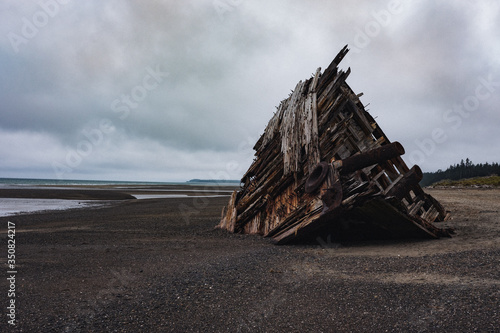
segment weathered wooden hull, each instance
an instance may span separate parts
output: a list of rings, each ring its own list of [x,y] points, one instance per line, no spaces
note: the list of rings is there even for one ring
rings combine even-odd
[[[338,65],[348,50],[345,46],[322,74],[319,68],[314,77],[299,83],[289,97],[283,100],[254,148],[256,152],[254,161],[242,179],[243,186],[240,191],[235,191],[223,213],[219,226],[232,232],[264,235],[281,244],[308,238],[332,234],[339,239],[386,237],[432,237],[449,236],[451,231],[434,227],[433,222],[446,220],[447,215],[442,206],[433,198],[423,192],[418,183],[421,178],[421,172],[417,165],[410,170],[400,156],[405,152],[400,143],[391,143],[361,102],[345,81],[351,71],[338,71]]]

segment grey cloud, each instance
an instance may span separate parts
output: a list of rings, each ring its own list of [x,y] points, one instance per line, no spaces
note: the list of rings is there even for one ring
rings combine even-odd
[[[240,166],[248,163],[248,138],[257,139],[278,104],[300,80],[308,78],[319,66],[325,68],[344,44],[356,48],[356,34],[374,20],[373,13],[387,10],[388,1],[360,1],[349,3],[327,1],[305,2],[296,0],[283,3],[256,1],[242,1],[233,5],[221,17],[211,1],[130,1],[70,2],[15,54],[7,38],[0,42],[0,127],[4,138],[23,132],[23,145],[41,133],[49,138],[38,149],[47,151],[43,172],[50,178],[51,161],[61,161],[85,139],[83,132],[98,129],[101,119],[110,120],[116,130],[105,135],[103,141],[74,171],[73,175],[103,177],[117,169],[124,178],[139,169],[157,178],[206,178],[209,173],[226,169],[227,160],[237,160]],[[496,81],[500,81],[499,63],[495,59],[500,47],[496,33],[499,29],[499,6],[494,2],[441,2],[422,1],[410,3],[371,39],[370,43],[344,61],[342,68],[353,67],[348,81],[355,91],[366,93],[362,100],[390,138],[401,141],[410,152],[420,149],[416,141],[425,140],[436,126],[445,129],[449,140],[436,145],[435,152],[420,163],[423,169],[430,170],[446,166],[468,156],[476,162],[500,160],[499,150],[483,149],[488,140],[477,134],[481,128],[488,133],[500,125],[496,110],[499,100],[493,97],[482,102],[476,113],[463,120],[458,132],[442,119],[446,111],[474,92],[478,84],[478,78],[493,75]],[[143,84],[149,69],[158,67],[169,74],[124,116],[112,108],[113,103]],[[30,18],[40,7],[35,2],[22,5],[14,0],[2,6],[0,32],[4,37],[11,31],[20,31],[22,17]],[[22,150],[8,153],[12,161],[19,160],[36,168],[38,155],[22,156]],[[210,155],[220,160],[204,167],[195,167]],[[247,149],[244,153],[237,147],[243,144]],[[179,161],[191,166],[183,168]]]

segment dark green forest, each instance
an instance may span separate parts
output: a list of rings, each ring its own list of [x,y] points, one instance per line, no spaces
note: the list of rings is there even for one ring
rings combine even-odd
[[[424,172],[422,181],[420,183],[421,186],[428,186],[436,182],[447,179],[452,180],[457,180],[467,178],[480,177],[484,177],[492,175],[500,175],[500,167],[499,163],[483,163],[475,164],[467,157],[465,161],[462,158],[461,162],[455,165],[451,165],[444,171],[441,169],[435,172]]]

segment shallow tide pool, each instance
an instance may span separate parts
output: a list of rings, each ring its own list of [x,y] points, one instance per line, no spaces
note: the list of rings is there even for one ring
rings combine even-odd
[[[107,201],[93,200],[72,200],[50,199],[13,198],[0,198],[0,216],[9,216],[49,210],[63,210],[75,208],[84,208],[101,206],[108,203]]]

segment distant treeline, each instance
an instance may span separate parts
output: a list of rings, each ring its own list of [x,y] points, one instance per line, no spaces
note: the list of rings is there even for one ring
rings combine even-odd
[[[435,172],[424,172],[422,181],[420,183],[421,186],[428,186],[436,182],[446,179],[453,180],[457,180],[465,178],[482,177],[493,175],[493,174],[500,175],[500,167],[499,163],[484,163],[475,164],[468,158],[464,161],[462,158],[461,163],[455,165],[451,165],[444,171],[440,169]]]

